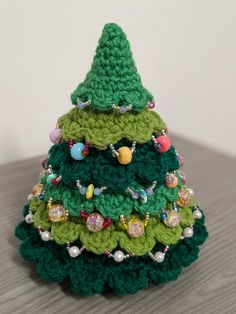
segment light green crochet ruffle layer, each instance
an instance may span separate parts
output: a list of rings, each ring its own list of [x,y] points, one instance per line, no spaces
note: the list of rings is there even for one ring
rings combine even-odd
[[[97,254],[102,254],[108,251],[114,250],[117,246],[129,253],[133,253],[139,256],[143,255],[151,251],[157,242],[166,245],[171,245],[177,243],[180,239],[184,228],[193,224],[194,224],[194,219],[191,206],[179,209],[179,213],[181,222],[177,227],[171,228],[167,226],[157,217],[151,217],[146,229],[144,235],[138,238],[133,238],[129,236],[127,232],[122,230],[119,224],[113,223],[107,228],[102,230],[97,233],[93,233],[88,230],[83,219],[71,217],[64,223],[49,222],[48,216],[46,202],[33,199],[30,204],[30,208],[34,215],[34,223],[35,227],[39,226],[44,229],[50,231],[54,241],[61,245],[65,244],[68,242],[72,243],[78,239],[87,250]],[[136,217],[140,219],[144,218],[138,215],[131,215],[129,219]]]
[[[134,210],[141,214],[149,213],[152,217],[156,215],[165,207],[167,203],[173,203],[179,199],[178,192],[181,187],[181,182],[176,188],[168,188],[164,185],[155,188],[152,195],[148,197],[146,205],[139,200],[133,199],[130,194],[111,194],[106,191],[99,196],[94,196],[91,200],[87,200],[85,196],[80,194],[79,190],[72,189],[61,184],[57,186],[47,186],[45,190],[44,197],[47,202],[51,197],[54,202],[62,203],[64,207],[68,210],[69,214],[73,216],[79,216],[81,210],[85,210],[87,213],[91,213],[95,211],[100,212],[104,218],[109,217],[116,221],[119,220],[120,215],[129,216]],[[135,184],[130,187],[135,191],[139,191],[139,189],[144,187]]]
[[[153,133],[158,132],[166,128],[166,124],[162,120],[156,112],[146,109],[139,113],[129,112],[123,115],[115,112],[109,113],[101,113],[88,109],[81,110],[76,108],[74,108],[66,114],[59,118],[58,123],[62,131],[62,138],[67,141],[71,139],[78,141],[84,141],[84,139],[89,142],[98,149],[103,150],[107,148],[110,143],[115,144],[123,138],[142,144],[150,140]]]

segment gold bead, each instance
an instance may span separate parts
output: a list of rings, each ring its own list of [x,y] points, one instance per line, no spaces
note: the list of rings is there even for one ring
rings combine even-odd
[[[121,147],[117,150],[119,154],[119,156],[117,158],[120,164],[121,164],[125,165],[130,163],[132,159],[132,153],[129,147],[125,146]]]

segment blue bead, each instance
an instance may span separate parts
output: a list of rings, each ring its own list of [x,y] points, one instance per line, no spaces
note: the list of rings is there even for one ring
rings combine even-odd
[[[82,153],[85,147],[86,146],[82,143],[77,143],[73,145],[71,149],[71,157],[76,160],[81,160],[85,158],[85,157]]]
[[[95,188],[94,191],[94,195],[98,196],[99,194],[100,196],[101,192],[100,188]]]
[[[40,200],[44,200],[44,194],[43,196],[42,194],[38,196],[39,201]]]
[[[163,222],[166,218],[167,220],[167,214],[163,212],[164,213],[160,213],[160,218]]]
[[[79,100],[77,103],[77,107],[80,109],[84,109],[86,106],[87,105],[83,102]]]
[[[81,187],[80,190],[80,194],[85,195],[87,190],[87,188],[85,187]]]

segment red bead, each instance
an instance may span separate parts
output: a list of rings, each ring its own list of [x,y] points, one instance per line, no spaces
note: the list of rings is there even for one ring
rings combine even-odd
[[[60,181],[59,180],[58,181],[56,177],[55,179],[51,180],[51,182],[54,186],[55,185],[59,184]]]
[[[162,135],[158,136],[155,140],[155,149],[160,152],[166,152],[170,149],[171,145],[171,141],[170,141],[169,137],[168,137],[165,135]]]
[[[85,212],[83,209],[80,213],[80,216],[84,218],[85,219],[87,219],[89,215],[90,214],[85,213]]]

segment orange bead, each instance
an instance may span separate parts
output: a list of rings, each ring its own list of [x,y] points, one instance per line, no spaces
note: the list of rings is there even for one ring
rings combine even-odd
[[[121,147],[117,150],[119,154],[119,156],[117,158],[120,164],[125,165],[129,164],[131,162],[132,158],[132,153],[129,147],[124,146],[122,147]]]

